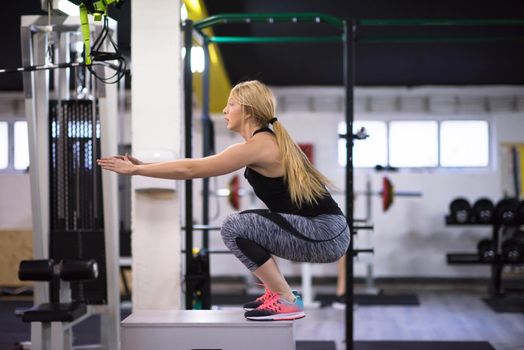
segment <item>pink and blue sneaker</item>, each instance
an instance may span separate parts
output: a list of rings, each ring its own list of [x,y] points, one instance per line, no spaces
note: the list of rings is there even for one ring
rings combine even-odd
[[[254,300],[247,303],[243,305],[243,309],[246,311],[250,311],[255,309],[257,308],[273,297],[275,293],[270,290],[271,289],[265,288],[265,291],[263,295],[259,297]]]
[[[245,312],[245,317],[250,320],[265,321],[292,320],[305,317],[303,301],[298,292],[294,291],[292,292],[295,297],[295,302],[290,302],[280,297],[279,293],[271,293],[274,294],[270,297],[262,304],[255,309]]]

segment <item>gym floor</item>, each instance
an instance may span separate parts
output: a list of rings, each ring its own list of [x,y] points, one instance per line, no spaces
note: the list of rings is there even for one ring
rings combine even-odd
[[[524,313],[499,313],[495,312],[482,301],[484,294],[473,291],[462,291],[444,290],[439,292],[423,291],[417,293],[421,306],[356,306],[354,313],[354,340],[367,340],[388,341],[392,340],[413,341],[417,340],[432,341],[488,341],[496,350],[509,350],[524,349]],[[307,310],[307,318],[297,321],[296,335],[298,340],[336,340],[338,350],[345,349],[344,338],[344,311],[329,307]]]
[[[524,349],[524,299],[520,298],[508,307],[498,310],[503,312],[497,312],[484,301],[486,294],[486,286],[478,283],[466,283],[412,284],[391,283],[377,286],[387,295],[416,295],[419,305],[354,305],[354,337],[356,341],[415,341],[488,342],[495,350],[513,350]],[[295,321],[295,333],[297,341],[334,341],[338,350],[346,350],[344,321],[345,311],[329,304],[322,307],[306,307],[306,318]],[[12,350],[15,341],[29,340],[29,327],[13,315],[14,308],[30,305],[30,297],[0,298],[0,350]],[[97,337],[93,335],[93,329],[97,329],[95,319],[75,327],[75,338],[81,343],[97,341]],[[214,286],[214,290],[222,295],[226,293],[237,294],[239,288],[222,284]],[[332,286],[315,286],[315,292],[328,295],[334,291]],[[227,305],[214,306],[220,308],[236,308],[241,313],[240,305]],[[459,349],[481,349],[471,342],[469,347],[465,346]],[[122,312],[123,318],[131,311],[124,307]],[[449,347],[437,347],[436,349],[449,349]],[[379,347],[385,349],[391,347]]]
[[[520,296],[505,304],[509,307],[498,308],[498,313],[483,300],[487,298],[486,284],[470,281],[463,283],[444,282],[432,284],[390,283],[376,285],[387,295],[413,295],[418,297],[419,305],[354,305],[354,340],[360,341],[488,341],[495,350],[524,350],[524,299],[520,290]],[[306,318],[296,321],[296,340],[335,340],[338,350],[346,350],[344,321],[345,311],[329,306],[306,309]],[[322,293],[322,287],[315,287],[316,293]],[[330,293],[330,288],[326,287],[325,292]]]

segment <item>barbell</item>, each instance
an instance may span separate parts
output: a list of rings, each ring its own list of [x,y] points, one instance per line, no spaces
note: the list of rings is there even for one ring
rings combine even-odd
[[[367,191],[355,191],[354,193],[358,195],[367,195],[365,196],[377,195],[381,197],[383,211],[386,212],[393,204],[396,197],[420,197],[423,195],[419,192],[399,191],[395,191],[394,186],[390,179],[386,177],[383,177],[382,184],[382,190],[377,192]],[[227,189],[218,190],[216,195],[221,196],[227,196],[229,204],[236,210],[240,210],[240,197],[245,195],[246,191],[240,187],[239,175],[233,175],[229,181]]]

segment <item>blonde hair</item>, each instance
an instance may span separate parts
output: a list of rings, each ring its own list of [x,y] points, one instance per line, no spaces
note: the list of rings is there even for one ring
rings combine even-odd
[[[288,185],[291,198],[294,204],[300,207],[305,204],[314,204],[318,203],[318,199],[327,193],[326,186],[331,186],[331,181],[319,172],[311,163],[307,157],[296,143],[292,139],[282,124],[278,121],[274,121],[272,124],[281,156],[284,173],[284,179]],[[275,118],[276,102],[273,94],[269,88],[264,84],[256,80],[241,82],[232,88],[230,95],[241,105],[244,114],[249,114],[253,117],[256,124],[260,126],[266,126]]]

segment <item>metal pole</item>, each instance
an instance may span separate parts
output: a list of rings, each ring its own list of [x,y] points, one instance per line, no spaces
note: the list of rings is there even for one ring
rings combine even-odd
[[[202,92],[203,96],[202,109],[202,119],[201,117],[203,133],[203,156],[205,157],[211,155],[212,148],[211,141],[211,130],[209,114],[209,77],[210,73],[209,64],[209,49],[207,44],[203,44],[205,67],[202,76]],[[209,225],[209,178],[203,178],[203,198],[202,225]],[[203,229],[202,248],[207,250],[209,247],[209,231]]]
[[[345,198],[346,216],[350,232],[350,242],[346,258],[346,306],[345,310],[346,348],[349,350],[353,350],[353,305],[354,301],[353,280],[353,262],[354,258],[353,229],[353,163],[352,159],[353,137],[353,130],[354,109],[353,93],[354,83],[354,70],[355,40],[354,36],[356,29],[354,20],[346,20],[344,23],[343,60],[345,96],[346,142],[346,166],[345,170],[346,184],[345,188],[346,192]]]
[[[209,48],[207,42],[204,42],[203,48],[204,52],[205,66],[202,76],[202,87],[203,95],[202,118],[203,140],[203,156],[205,157],[214,153],[214,146],[212,143],[213,133],[212,122],[209,116],[209,91],[210,67]],[[202,284],[202,309],[211,309],[211,295],[210,272],[209,235],[209,230],[205,229],[202,233],[202,244],[203,254],[208,258],[200,262],[206,265],[202,272],[205,274]],[[203,178],[203,190],[202,199],[203,203],[202,210],[202,225],[209,225],[209,197],[210,193],[209,184],[210,178]]]
[[[49,206],[47,200],[48,191],[47,187],[49,177],[47,160],[47,132],[48,118],[49,76],[48,72],[25,72],[23,76],[25,111],[28,129],[28,136],[30,163],[30,179],[31,193],[33,258],[38,259],[49,259]],[[21,28],[21,51],[22,65],[44,64],[45,58],[41,53],[47,45],[46,37],[31,32],[27,17],[23,16]],[[33,305],[41,304],[50,301],[50,289],[48,284],[35,283]],[[32,347],[39,349],[43,348],[40,340],[45,330],[40,323],[34,321],[31,325],[31,339],[33,339]]]
[[[192,37],[193,23],[191,20],[186,20],[184,26],[184,43],[186,50],[184,60],[184,104],[185,128],[185,158],[192,158],[192,83],[191,60]],[[185,181],[185,199],[186,205],[185,212],[186,240],[185,244],[186,256],[186,279],[185,277],[186,293],[185,297],[186,303],[186,309],[192,309],[192,300],[194,288],[194,283],[191,278],[194,272],[193,255],[192,256],[193,246],[193,224],[192,195],[192,180],[190,179]]]

